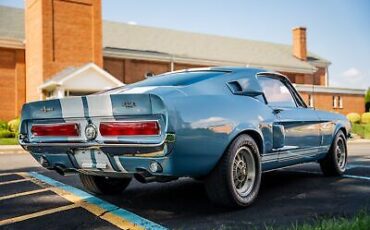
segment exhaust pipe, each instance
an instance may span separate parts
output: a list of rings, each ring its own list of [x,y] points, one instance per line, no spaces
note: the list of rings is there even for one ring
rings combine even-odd
[[[178,177],[164,176],[155,176],[145,169],[141,168],[137,168],[137,173],[134,174],[134,178],[138,181],[142,183],[159,182],[167,182],[178,179]]]
[[[53,169],[59,174],[63,176],[64,176],[68,174],[72,174],[76,172],[75,170],[66,168],[65,166],[61,164],[56,164],[58,165],[55,165]]]
[[[134,178],[138,181],[142,183],[147,183],[154,182],[156,181],[156,177],[151,174],[147,171],[141,171],[139,172],[134,174]]]
[[[57,164],[54,168],[55,171],[59,174],[63,176],[65,175],[65,171],[64,173],[65,170],[62,166],[58,165]]]

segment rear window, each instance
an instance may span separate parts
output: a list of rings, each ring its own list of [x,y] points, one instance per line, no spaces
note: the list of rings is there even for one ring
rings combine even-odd
[[[100,94],[113,93],[118,92],[122,90],[128,90],[137,87],[165,86],[185,86],[189,85],[205,80],[219,76],[220,76],[228,72],[224,71],[192,71],[190,72],[183,72],[164,74],[156,76],[151,77],[147,79],[134,83],[119,87],[95,93],[95,95]]]
[[[201,81],[219,76],[225,74],[225,72],[217,71],[195,71],[191,72],[187,72],[173,73],[162,75],[155,76],[139,82],[128,85],[131,87],[136,87],[159,86],[185,86],[193,84]]]

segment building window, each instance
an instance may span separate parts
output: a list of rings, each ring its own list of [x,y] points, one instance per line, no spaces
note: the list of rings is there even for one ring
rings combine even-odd
[[[338,108],[342,109],[343,107],[343,101],[342,96],[333,96],[332,98],[333,108]]]
[[[308,94],[308,106],[310,107],[314,107],[314,103],[313,96],[314,95]]]
[[[343,108],[343,105],[342,96],[338,96],[338,108]]]

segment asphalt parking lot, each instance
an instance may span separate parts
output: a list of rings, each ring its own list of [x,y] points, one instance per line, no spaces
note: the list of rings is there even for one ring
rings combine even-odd
[[[336,178],[323,177],[317,164],[309,164],[292,167],[263,174],[262,185],[259,196],[254,205],[246,209],[233,210],[216,207],[209,202],[201,182],[186,178],[165,184],[155,183],[143,185],[135,181],[120,196],[94,196],[85,192],[76,175],[61,176],[53,172],[41,168],[35,160],[28,154],[0,154],[0,229],[144,229],[160,229],[164,228],[175,229],[230,229],[265,228],[265,226],[289,226],[296,223],[311,222],[318,218],[325,217],[349,217],[355,215],[358,211],[370,208],[370,143],[349,144],[349,160],[348,169],[344,177]]]

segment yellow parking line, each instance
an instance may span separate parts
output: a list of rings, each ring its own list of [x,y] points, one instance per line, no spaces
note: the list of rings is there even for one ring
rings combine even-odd
[[[25,178],[23,179],[19,179],[10,181],[0,182],[0,186],[3,185],[11,184],[16,183],[27,181],[32,180],[29,178]]]
[[[37,212],[20,216],[0,221],[0,226],[14,223],[30,219],[46,215],[51,214],[58,212],[69,210],[75,208],[79,207],[78,206],[77,204],[70,204],[72,205],[61,206],[63,207],[54,208]]]
[[[80,207],[101,218],[122,229],[138,230],[142,230],[143,228],[142,227],[130,222],[123,219],[113,214],[109,213],[106,212],[106,210],[96,205],[88,203],[79,197],[69,192],[57,187],[48,187],[49,190],[53,192]],[[45,185],[36,180],[30,180],[34,183],[40,186],[45,186]],[[26,178],[30,178],[29,174],[23,173],[19,173],[17,174]]]
[[[111,204],[104,201],[76,188],[66,185],[52,179],[36,173],[17,173],[26,178],[35,178],[38,180],[30,180],[34,183],[44,187],[45,186],[49,185],[48,189],[51,191],[84,209],[88,211],[98,217],[105,220],[110,223],[122,229],[131,229],[129,230],[146,229],[161,230],[166,228],[155,223],[145,219],[135,214]]]
[[[59,188],[55,187],[50,187],[49,189],[57,194],[62,197],[76,204],[90,212],[96,216],[100,217],[100,218],[105,220],[122,229],[127,229],[134,230],[143,229],[143,228],[131,222],[127,221],[123,219],[122,218],[110,213],[107,213],[106,210],[96,205],[86,202],[79,197],[74,195],[73,194]]]
[[[19,197],[24,196],[30,195],[50,190],[47,188],[42,188],[44,189],[40,189],[29,191],[23,192],[14,194],[1,197],[0,196],[0,201],[10,199]]]

